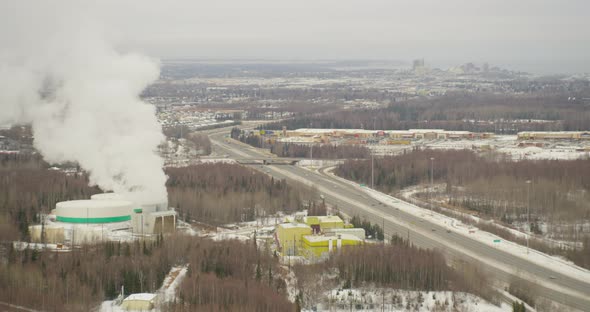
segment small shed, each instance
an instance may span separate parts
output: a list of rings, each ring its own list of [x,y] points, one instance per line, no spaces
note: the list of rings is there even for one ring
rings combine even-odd
[[[154,309],[154,305],[156,294],[146,293],[139,293],[135,294],[132,294],[123,300],[122,305],[121,303],[121,308],[126,311],[149,311]]]

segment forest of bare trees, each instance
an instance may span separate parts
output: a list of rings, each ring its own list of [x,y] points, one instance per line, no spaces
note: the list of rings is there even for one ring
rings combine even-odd
[[[381,190],[389,193],[413,185],[430,182],[430,173],[432,164],[434,183],[445,183],[450,204],[458,204],[478,213],[505,219],[508,223],[520,219],[527,208],[530,190],[530,204],[531,216],[554,222],[565,221],[572,222],[576,220],[590,218],[590,207],[587,194],[590,189],[590,163],[586,160],[526,160],[514,161],[502,158],[480,156],[469,150],[450,150],[446,151],[432,150],[416,150],[402,155],[375,159],[375,186]],[[370,182],[370,160],[349,160],[342,165],[335,171],[341,176],[365,183]],[[525,182],[531,180],[530,185]]]
[[[245,244],[238,241],[226,241],[222,243],[217,243],[207,240],[200,240],[193,244],[192,253],[188,255],[189,271],[179,290],[179,301],[168,308],[168,311],[286,311],[295,311],[295,306],[286,299],[286,285],[279,272],[278,260],[271,255],[269,249],[259,248],[252,242]]]
[[[90,311],[103,300],[112,299],[119,295],[122,285],[126,293],[155,292],[172,266],[189,264],[189,271],[180,288],[179,301],[166,307],[167,311],[226,310],[237,311],[278,311],[291,311],[295,308],[284,296],[285,286],[277,272],[277,260],[253,245],[236,241],[215,242],[210,240],[179,235],[159,237],[155,240],[129,243],[112,242],[75,249],[68,253],[9,249],[6,263],[0,266],[0,301],[8,302],[46,311]]]
[[[433,98],[419,98],[406,101],[393,102],[386,108],[374,109],[333,111],[328,113],[318,113],[311,115],[301,115],[295,118],[265,125],[260,127],[265,129],[280,130],[285,125],[288,129],[307,128],[346,128],[392,130],[402,130],[416,128],[433,128],[451,130],[461,130],[479,132],[494,132],[500,134],[512,134],[517,132],[530,130],[539,131],[586,130],[590,129],[590,113],[582,100],[570,101],[566,93],[548,94],[520,95],[511,94],[507,95],[480,93],[449,93],[445,95]]]
[[[176,140],[181,139],[185,139],[189,143],[190,147],[200,152],[199,154],[205,155],[209,155],[211,152],[211,143],[208,136],[205,134],[196,132],[192,132],[187,126],[176,126],[174,127],[170,127],[163,129],[164,134],[169,138]]]
[[[39,213],[48,213],[54,208],[56,203],[60,201],[78,199],[87,199],[93,194],[101,192],[98,188],[88,186],[88,177],[84,174],[77,173],[67,174],[58,170],[48,170],[49,165],[37,154],[0,154],[0,236],[3,240],[18,239],[26,239],[28,235],[28,225],[39,222]]]
[[[448,265],[446,260],[442,253],[436,250],[421,249],[410,244],[404,239],[394,236],[388,244],[368,244],[358,247],[344,248],[341,252],[332,254],[326,262],[312,265],[296,266],[295,270],[301,292],[300,300],[305,304],[309,301],[317,302],[322,291],[321,287],[330,287],[346,289],[362,287],[368,285],[379,287],[410,290],[431,291],[449,290],[466,292],[474,294],[492,302],[497,302],[497,293],[490,285],[486,276],[479,267],[468,263],[463,263],[460,268],[454,268]],[[322,277],[323,285],[316,285],[319,277],[327,272],[337,272],[337,280],[331,282]],[[412,303],[419,305],[419,301]]]
[[[182,218],[212,224],[219,224],[253,220],[257,217],[268,216],[280,211],[289,213],[302,209],[304,202],[313,199],[309,188],[273,178],[256,170],[235,164],[214,163],[216,164],[203,164],[180,168],[169,168],[165,171],[169,177],[168,184],[169,202],[180,213]]]

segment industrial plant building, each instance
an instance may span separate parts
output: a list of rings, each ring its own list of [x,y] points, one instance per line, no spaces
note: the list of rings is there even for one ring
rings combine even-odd
[[[89,200],[78,200],[66,201],[57,203],[54,210],[43,220],[42,224],[30,226],[29,231],[32,242],[42,242],[47,243],[76,245],[99,242],[113,239],[113,237],[120,239],[133,239],[133,237],[172,232],[175,230],[177,213],[168,207],[167,202],[144,204],[136,204],[120,195],[112,193],[94,194]]]
[[[275,238],[279,250],[283,256],[302,256],[310,260],[324,258],[331,252],[340,249],[344,246],[354,246],[362,244],[365,238],[365,231],[361,228],[352,228],[352,225],[346,224],[339,216],[308,216],[298,220],[291,220],[291,222],[280,224],[276,227]]]
[[[545,131],[531,131],[529,132],[518,132],[517,136],[519,140],[590,140],[590,131],[557,131],[553,132]]]
[[[389,144],[410,144],[411,141],[422,140],[465,140],[489,139],[494,137],[494,133],[484,132],[456,131],[449,131],[441,129],[421,129],[399,130],[375,130],[353,129],[319,129],[301,128],[303,129],[277,131],[261,130],[255,134],[262,136],[270,143],[276,142],[310,144],[315,143],[358,144],[366,144],[370,143]]]

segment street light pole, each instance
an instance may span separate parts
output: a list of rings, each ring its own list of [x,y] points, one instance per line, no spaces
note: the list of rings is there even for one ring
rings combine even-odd
[[[310,168],[313,168],[313,140],[310,146]]]
[[[430,158],[431,162],[431,173],[430,177],[431,179],[429,195],[430,193],[430,204],[431,216],[432,214],[432,198],[433,180],[433,168],[434,164],[433,163],[435,158],[433,157]]]
[[[530,226],[530,194],[531,180],[527,180],[526,183],[528,185],[527,188],[527,226],[526,231],[527,229],[527,236],[526,234],[527,240],[526,239],[527,246],[527,255],[529,252],[529,246]]]
[[[314,139],[313,132],[311,137],[312,139],[310,147],[310,168],[313,169],[313,147]],[[314,123],[310,122],[310,129],[313,129],[313,124]]]
[[[374,155],[371,151],[371,188],[374,189]]]

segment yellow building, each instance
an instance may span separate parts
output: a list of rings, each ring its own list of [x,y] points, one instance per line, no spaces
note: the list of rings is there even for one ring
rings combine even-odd
[[[309,225],[300,223],[285,223],[277,225],[276,235],[277,240],[279,244],[279,248],[283,255],[299,255],[300,253],[302,236],[312,234],[312,229]]]
[[[338,234],[336,235],[306,235],[302,237],[302,249],[301,253],[309,259],[315,259],[325,257],[332,251],[339,250],[343,247],[348,246],[354,246],[362,244],[363,240],[354,235],[348,234]]]
[[[590,139],[590,131],[557,131],[553,132],[545,131],[528,131],[524,132],[518,132],[517,136],[519,140],[571,140]]]
[[[352,246],[361,244],[364,240],[365,234],[364,229],[358,229],[354,228],[349,224],[345,224],[343,220],[337,216],[309,216],[297,219],[305,223],[298,223],[295,221],[278,225],[276,229],[276,239],[279,245],[279,249],[284,256],[290,255],[304,256],[309,259],[319,258],[325,256],[329,251],[339,249],[343,246]]]
[[[315,232],[323,231],[327,229],[344,228],[344,221],[340,217],[336,216],[309,216],[304,218],[304,222],[308,225],[313,228],[318,228]]]

